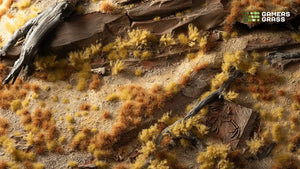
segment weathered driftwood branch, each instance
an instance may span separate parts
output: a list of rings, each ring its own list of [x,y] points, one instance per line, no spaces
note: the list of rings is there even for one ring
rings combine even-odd
[[[289,53],[273,52],[271,54],[270,52],[267,56],[267,58],[269,61],[274,60],[286,60],[300,58],[300,52],[290,53]]]
[[[158,145],[161,141],[163,137],[166,133],[170,133],[170,131],[176,124],[181,123],[181,122],[193,117],[194,116],[205,106],[215,100],[221,97],[222,97],[223,92],[227,90],[230,86],[230,85],[236,78],[241,76],[242,74],[240,71],[236,70],[234,72],[230,74],[229,79],[223,83],[223,84],[220,88],[213,92],[204,99],[197,104],[185,117],[177,121],[163,130],[158,136],[156,139],[156,144]]]
[[[30,20],[24,25],[16,31],[15,32],[11,38],[1,49],[0,54],[1,58],[5,56],[6,56],[7,53],[9,49],[15,45],[18,40],[19,39],[25,36],[28,32],[37,18],[34,18]]]
[[[283,70],[290,64],[295,63],[300,61],[300,52],[283,53],[281,52],[271,52],[266,56],[268,60],[272,66],[280,69]]]
[[[20,37],[25,37],[25,39],[21,51],[19,58],[15,63],[11,71],[7,77],[3,80],[3,84],[8,84],[12,79],[13,84],[23,67],[28,71],[29,66],[33,61],[34,55],[42,41],[46,36],[50,32],[60,23],[67,17],[72,13],[70,2],[66,1],[67,2],[61,2],[54,5],[50,7],[35,18],[30,20],[23,26],[18,30],[16,31],[12,37],[8,42],[1,50],[1,57],[5,56],[9,48],[13,46],[17,42]]]

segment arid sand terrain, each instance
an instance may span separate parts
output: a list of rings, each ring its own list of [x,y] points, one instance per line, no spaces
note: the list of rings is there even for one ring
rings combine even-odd
[[[300,0],[230,0],[82,0],[77,3],[74,12],[47,35],[39,46],[31,65],[33,72],[30,76],[23,76],[24,70],[13,84],[2,85],[2,81],[9,73],[20,54],[25,37],[21,38],[0,60],[0,169],[13,168],[37,169],[96,168],[129,169],[258,169],[300,169]],[[0,46],[4,46],[16,31],[28,21],[59,1],[15,0],[16,1],[0,0]],[[266,23],[245,21],[245,12],[263,12],[266,11],[289,12],[290,16],[282,23],[272,22]]]

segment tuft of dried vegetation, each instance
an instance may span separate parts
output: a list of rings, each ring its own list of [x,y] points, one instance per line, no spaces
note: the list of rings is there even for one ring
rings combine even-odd
[[[199,34],[198,28],[191,24],[189,24],[188,27],[188,37],[189,43],[187,44],[191,47],[195,46],[197,41],[199,41],[201,37],[200,36],[200,32]]]
[[[299,148],[300,146],[300,133],[299,132],[297,133],[291,138],[290,137],[290,141],[295,149]]]
[[[87,149],[90,144],[90,138],[92,137],[92,133],[91,130],[85,127],[81,129],[81,131],[74,136],[72,140],[70,145],[72,149],[77,150],[87,150]]]
[[[68,166],[72,168],[74,168],[78,167],[78,163],[75,161],[68,161]]]
[[[149,51],[145,50],[150,44],[157,41],[155,36],[150,33],[149,31],[141,29],[134,29],[130,31],[128,31],[127,37],[123,38],[123,39],[119,37],[115,39],[115,41],[104,46],[103,49],[104,54],[107,55],[108,60],[118,60],[125,59],[130,56],[132,52],[133,57],[138,58],[145,60],[151,58],[153,54]],[[170,40],[168,38],[164,40]]]
[[[296,157],[289,153],[283,153],[279,154],[276,158],[275,156],[275,160],[272,165],[272,169],[298,169],[300,164],[299,161]]]
[[[99,75],[95,74],[93,74],[92,77],[92,81],[89,86],[90,89],[94,89],[94,90],[98,89],[101,83],[101,81],[99,77]]]
[[[32,6],[31,6],[29,10],[29,13],[25,14],[25,12],[21,10],[17,11],[14,18],[12,18],[3,24],[8,32],[12,34],[18,29],[22,26],[29,20],[36,17],[37,15],[40,11],[36,7]],[[6,4],[8,8],[10,6],[12,1],[10,0],[6,0]],[[2,8],[1,12],[0,10],[0,17],[6,12],[6,9],[5,9]],[[19,6],[25,7],[29,4],[24,3],[24,5],[20,2],[22,5]],[[22,2],[28,2],[28,0],[24,1]],[[4,13],[2,13],[3,11]]]
[[[233,25],[236,21],[240,15],[241,11],[240,8],[241,10],[241,3],[239,1],[235,0],[231,2],[231,9],[230,13],[226,18],[224,28],[226,32],[230,32],[232,30],[233,26]]]
[[[54,151],[59,150],[60,147],[57,142],[56,139],[58,139],[58,132],[56,128],[54,119],[52,117],[52,113],[49,109],[45,109],[37,108],[32,112],[30,112],[27,110],[23,108],[24,109],[20,110],[19,116],[21,117],[21,122],[25,129],[28,135],[24,138],[27,142],[27,146],[35,146],[35,152],[38,154],[44,154],[47,150],[50,151]]]
[[[119,110],[117,118],[118,122],[113,125],[112,129],[112,133],[100,132],[92,139],[92,143],[95,144],[97,149],[109,148],[110,147],[119,141],[121,135],[126,132],[129,127],[138,127],[145,118],[153,116],[155,114],[155,110],[162,107],[166,99],[165,91],[161,86],[155,85],[148,91],[140,86],[128,85],[129,86],[124,86],[120,88],[120,94],[115,94],[117,98],[123,101],[123,104]]]
[[[38,76],[38,74],[45,74],[46,77],[40,77],[42,78],[52,82],[59,80],[63,80],[67,78],[71,72],[71,70],[69,66],[68,65],[67,60],[63,59],[61,59],[57,60],[56,56],[52,55],[51,56],[41,57],[36,57],[35,60],[34,65],[35,63],[35,69],[38,71],[34,74]]]
[[[19,162],[30,161],[34,161],[36,158],[35,154],[32,152],[27,152],[20,150],[16,149],[16,147],[13,139],[8,138],[4,136],[0,137],[0,144],[7,153],[8,154],[12,156],[13,160]]]
[[[15,0],[6,0],[6,3],[2,3],[0,4],[1,6],[0,15],[0,19],[5,13],[6,15],[6,13],[11,6],[14,1]],[[2,0],[1,2],[3,2]]]
[[[1,99],[0,104],[0,108],[6,109],[10,108],[14,111],[18,110],[23,105],[19,104],[19,102],[21,99],[25,98],[30,91],[38,92],[38,88],[40,87],[36,84],[31,84],[23,82],[24,81],[20,78],[17,78],[17,79],[13,85],[9,84],[4,87],[3,85],[0,85],[0,93]],[[7,72],[7,67],[1,64],[0,65],[0,77],[4,78],[4,73]],[[31,86],[35,86],[34,88]]]
[[[259,152],[261,147],[264,145],[263,140],[256,135],[255,134],[254,138],[248,141],[246,141],[247,146],[249,147],[249,152],[254,155],[255,155]]]
[[[89,111],[91,107],[92,106],[88,103],[81,103],[79,107],[80,110],[85,111],[83,110]]]
[[[112,70],[111,69],[112,75],[116,75],[120,73],[122,71],[127,67],[124,63],[123,61],[119,60],[117,60],[113,65],[113,62],[111,62]]]
[[[0,169],[8,169],[9,167],[7,162],[3,160],[1,160],[0,163]]]
[[[170,46],[176,44],[174,38],[173,39],[173,34],[169,33],[167,34],[165,34],[161,36],[160,41],[160,45],[166,46]]]
[[[188,45],[189,41],[188,37],[182,33],[178,35],[177,38],[180,43],[180,44],[184,45]]]
[[[100,6],[100,10],[104,13],[113,13],[115,9],[115,7],[112,3],[105,1],[103,2],[102,2]]]
[[[3,118],[0,117],[0,136],[3,136],[7,134],[7,130],[9,126],[9,123],[7,119]]]
[[[24,9],[30,7],[31,3],[31,0],[24,0],[13,4],[12,7],[16,7],[20,9]]]
[[[18,98],[17,100],[13,100],[10,104],[11,110],[15,112],[16,111],[20,109],[22,105],[21,106],[21,102]]]
[[[103,111],[102,116],[103,119],[110,119],[112,116],[110,112],[108,111]]]
[[[78,91],[82,91],[86,89],[88,86],[87,82],[91,75],[91,67],[90,65],[91,59],[100,53],[102,49],[102,44],[100,43],[95,43],[97,44],[93,44],[86,48],[80,51],[74,51],[69,53],[69,65],[71,66],[79,72],[77,73],[78,79],[76,88]],[[96,88],[99,83],[98,79],[95,77],[93,77],[92,82],[93,84],[90,85],[91,88]]]
[[[205,126],[203,122],[204,117],[201,115],[197,115],[193,117],[181,122],[176,124],[172,129],[172,130],[171,134],[175,136],[176,137],[185,136],[189,136],[191,132],[199,138],[203,138],[208,132],[208,127]]]
[[[206,149],[206,151],[200,153],[197,159],[198,163],[200,163],[201,168],[203,167],[208,169],[219,168],[229,169],[230,168],[234,168],[234,164],[229,160],[228,156],[231,151],[229,145],[219,144],[210,144]]]

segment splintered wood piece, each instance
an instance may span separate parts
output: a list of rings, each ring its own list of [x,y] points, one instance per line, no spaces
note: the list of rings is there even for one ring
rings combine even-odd
[[[287,53],[275,52],[270,52],[266,57],[272,66],[281,70],[283,70],[287,68],[289,66],[293,64],[299,63],[300,61],[300,52]]]
[[[105,67],[99,67],[97,68],[93,69],[90,71],[99,75],[104,75],[105,73]]]
[[[249,40],[247,45],[245,49],[247,51],[264,51],[271,50],[288,47],[291,47],[299,44],[296,40],[288,36],[273,36],[275,37],[270,37],[265,39],[259,38]]]
[[[210,128],[210,136],[215,137],[221,140],[226,144],[230,144],[232,148],[241,148],[245,146],[247,141],[251,137],[251,133],[258,127],[259,123],[258,116],[258,112],[248,108],[238,105],[234,103],[222,100],[224,101],[217,101],[209,105],[209,112],[206,121],[207,126]]]
[[[218,25],[223,21],[225,12],[223,6],[220,2],[215,2],[217,3],[210,3],[206,7],[197,9],[195,9],[190,13],[184,15],[185,19],[174,16],[170,16],[159,20],[154,20],[134,21],[131,26],[133,28],[137,28],[146,29],[150,31],[151,33],[160,35],[174,31],[182,31],[181,28],[187,29],[187,25],[191,23],[198,27],[200,29],[207,30],[212,28]]]
[[[192,6],[192,0],[161,0],[159,1],[149,1],[135,8],[128,10],[128,12],[127,13],[130,18],[131,19],[135,21],[140,20],[148,20],[158,16],[162,17],[170,15],[190,7]]]

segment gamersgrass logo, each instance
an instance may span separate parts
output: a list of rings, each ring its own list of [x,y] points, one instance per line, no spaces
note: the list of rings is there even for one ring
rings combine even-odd
[[[243,21],[246,22],[285,22],[288,17],[290,17],[290,12],[261,12],[253,11],[251,12],[244,12]]]
[[[261,21],[260,17],[260,15],[261,17],[260,12],[244,12],[244,20],[243,18],[244,22],[260,22]]]

